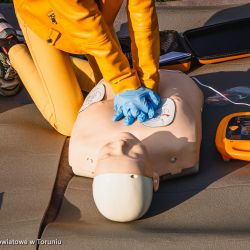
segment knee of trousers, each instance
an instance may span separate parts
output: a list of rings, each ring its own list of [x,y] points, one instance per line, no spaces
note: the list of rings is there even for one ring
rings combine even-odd
[[[70,109],[64,110],[60,110],[60,112],[53,113],[55,114],[51,116],[51,119],[47,119],[52,126],[61,134],[67,136],[71,136],[72,129],[77,118],[79,109],[80,109],[81,105],[79,105],[79,108],[75,106]]]
[[[71,136],[72,129],[75,121],[76,120],[76,116],[75,119],[71,118],[72,119],[68,119],[66,116],[65,119],[59,119],[61,120],[53,123],[49,123],[55,128],[55,130],[58,132],[63,135],[67,136]]]

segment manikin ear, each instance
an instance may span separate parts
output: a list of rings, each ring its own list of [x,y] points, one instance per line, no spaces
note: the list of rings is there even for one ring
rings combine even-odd
[[[155,192],[158,191],[159,187],[160,181],[159,175],[155,172],[153,172],[153,189]]]

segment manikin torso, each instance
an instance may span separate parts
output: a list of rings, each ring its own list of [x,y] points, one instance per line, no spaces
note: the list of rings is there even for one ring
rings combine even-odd
[[[69,154],[69,163],[76,175],[94,178],[95,170],[99,152],[101,148],[111,140],[123,132],[130,133],[139,139],[146,148],[149,155],[153,170],[160,176],[180,174],[185,169],[192,168],[198,164],[201,139],[201,113],[203,102],[203,96],[200,90],[190,78],[181,72],[161,70],[160,75],[159,93],[161,98],[170,98],[174,101],[176,109],[175,117],[173,121],[170,125],[162,127],[147,127],[136,121],[132,126],[125,126],[122,120],[118,122],[112,122],[113,111],[113,101],[114,95],[108,84],[104,83],[106,90],[106,94],[103,100],[90,106],[79,114],[75,123],[70,141]]]

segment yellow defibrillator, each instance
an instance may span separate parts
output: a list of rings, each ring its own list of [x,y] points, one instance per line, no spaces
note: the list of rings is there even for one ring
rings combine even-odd
[[[232,159],[237,159],[246,161],[250,161],[250,112],[241,112],[237,113],[231,114],[223,118],[218,127],[217,130],[215,142],[218,150],[222,156],[225,161]]]

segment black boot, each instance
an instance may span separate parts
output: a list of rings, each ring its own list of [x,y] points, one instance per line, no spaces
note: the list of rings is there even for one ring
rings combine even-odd
[[[6,96],[10,96],[14,95],[19,91],[21,84],[21,82],[16,72],[12,66],[11,65],[8,56],[9,49],[13,46],[19,43],[16,37],[16,32],[14,28],[8,23],[7,22],[3,15],[2,16],[0,12],[0,95]]]

